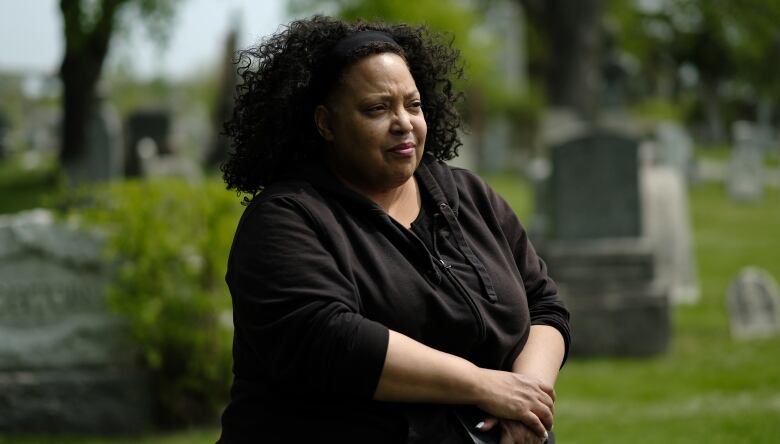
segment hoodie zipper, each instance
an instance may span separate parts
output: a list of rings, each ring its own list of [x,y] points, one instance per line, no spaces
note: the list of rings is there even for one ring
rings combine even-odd
[[[478,306],[462,283],[457,277],[452,270],[452,266],[439,257],[436,257],[441,267],[455,285],[472,310],[472,312],[478,323],[479,331],[479,342],[483,341],[486,337],[486,325],[484,319]]]
[[[435,258],[444,271],[448,276],[469,306],[478,323],[480,342],[486,338],[486,324],[479,308],[479,307],[461,281],[455,274],[452,269],[452,265],[447,263],[442,259],[437,246],[437,239],[438,227],[436,226],[438,218],[434,216],[433,221],[433,230],[432,237]]]

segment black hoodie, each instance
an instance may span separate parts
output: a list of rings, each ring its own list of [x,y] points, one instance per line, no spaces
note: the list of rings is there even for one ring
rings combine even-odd
[[[372,400],[384,363],[390,328],[433,348],[465,358],[480,367],[509,370],[528,338],[530,325],[545,324],[559,329],[569,350],[568,314],[542,260],[536,255],[524,229],[507,203],[476,175],[464,169],[452,168],[426,154],[415,174],[423,199],[423,210],[410,231],[404,228],[374,203],[343,185],[321,165],[304,166],[294,177],[273,183],[251,202],[238,225],[228,264],[227,279],[234,305],[234,379],[230,403],[222,416],[222,442],[470,442],[454,419],[452,406],[380,402]]]

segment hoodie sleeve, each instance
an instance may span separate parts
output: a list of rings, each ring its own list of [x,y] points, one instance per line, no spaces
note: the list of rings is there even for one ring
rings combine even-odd
[[[290,196],[277,196],[269,199],[258,198],[246,211],[237,231],[229,261],[227,280],[233,301],[236,336],[241,338],[234,350],[236,373],[247,367],[258,373],[249,377],[263,379],[279,390],[303,391],[366,399],[373,397],[384,363],[388,341],[388,328],[359,315],[356,292],[351,281],[339,268],[316,221],[302,204]]]

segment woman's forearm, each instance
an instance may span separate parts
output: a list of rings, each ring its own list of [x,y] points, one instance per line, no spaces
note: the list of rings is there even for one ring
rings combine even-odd
[[[466,404],[475,405],[495,417],[521,421],[541,436],[552,424],[553,391],[552,386],[539,381],[534,377],[519,373],[480,368],[465,359],[433,349],[408,337],[390,330],[387,357],[373,398],[380,401],[425,402],[444,404]]]
[[[470,362],[462,358],[433,349],[404,335],[390,330],[386,359],[374,398],[378,400],[413,402],[429,402],[451,404],[472,404],[477,402],[479,397],[479,368]]]
[[[529,338],[524,348],[513,364],[513,372],[537,378],[549,386],[554,386],[565,352],[565,345],[563,337],[556,328],[545,325],[533,325],[530,329]]]

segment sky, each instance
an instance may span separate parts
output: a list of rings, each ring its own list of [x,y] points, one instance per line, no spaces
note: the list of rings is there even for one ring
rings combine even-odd
[[[181,4],[171,24],[172,28],[167,45],[161,49],[145,33],[142,26],[133,24],[129,38],[113,39],[108,67],[129,67],[135,75],[144,78],[162,76],[174,79],[188,77],[195,70],[218,63],[221,59],[226,34],[231,25],[236,21],[239,29],[239,47],[244,47],[277,30],[279,26],[287,22],[285,0],[180,0]],[[63,50],[62,23],[58,0],[0,0],[0,71],[27,72],[42,74],[57,72]]]

